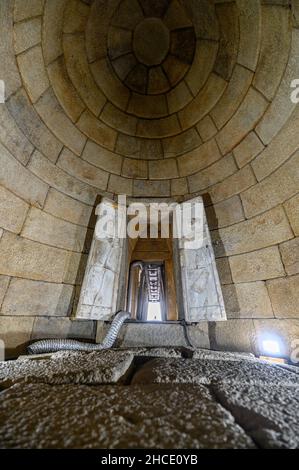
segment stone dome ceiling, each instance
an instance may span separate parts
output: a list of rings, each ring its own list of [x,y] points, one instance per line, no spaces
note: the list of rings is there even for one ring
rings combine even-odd
[[[277,134],[294,109],[290,101],[281,115],[278,108],[285,93],[283,78],[290,67],[296,74],[297,35],[293,33],[297,13],[289,0],[270,1],[166,0],[62,0],[23,2],[15,0],[13,12],[14,27],[11,42],[16,57],[8,59],[18,67],[14,72],[18,90],[6,103],[10,112],[21,129],[40,153],[39,159],[45,157],[61,171],[96,188],[101,193],[124,193],[137,196],[177,196],[202,192],[235,174],[246,181],[244,188],[252,186],[254,178],[243,152],[240,157],[239,144],[250,153],[253,146],[257,148],[255,158]],[[29,161],[34,171],[38,156]]]

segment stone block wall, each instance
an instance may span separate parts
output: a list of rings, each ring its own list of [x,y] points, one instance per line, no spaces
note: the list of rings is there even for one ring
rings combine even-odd
[[[230,347],[242,347],[252,328],[282,332],[287,342],[297,334],[299,317],[299,271],[298,248],[299,224],[299,107],[290,100],[290,82],[299,77],[298,0],[276,1],[252,0],[161,1],[162,11],[153,11],[154,3],[128,0],[91,1],[81,0],[2,0],[0,4],[0,78],[6,84],[6,102],[0,106],[0,331],[11,351],[34,337],[67,335],[94,338],[94,324],[70,321],[74,298],[78,296],[94,223],[93,212],[99,195],[112,197],[119,193],[137,197],[155,197],[187,199],[198,194],[204,195],[229,319],[225,327],[221,326],[221,338],[230,335]],[[149,16],[161,17],[171,32],[170,51],[162,64],[153,68],[135,63],[132,53],[134,48],[133,29]],[[182,27],[188,32],[188,40],[183,40],[179,33]]]

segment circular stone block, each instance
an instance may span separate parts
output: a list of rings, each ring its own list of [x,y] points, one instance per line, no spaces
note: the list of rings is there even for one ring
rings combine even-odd
[[[170,47],[170,33],[168,29],[159,18],[147,18],[137,25],[134,32],[133,43],[133,49],[138,60],[145,65],[149,66],[153,66],[161,64],[167,55]]]

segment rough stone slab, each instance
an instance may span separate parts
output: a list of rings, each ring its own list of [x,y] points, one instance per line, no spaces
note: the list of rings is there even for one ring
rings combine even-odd
[[[62,282],[65,270],[68,260],[69,252],[25,239],[5,231],[0,242],[1,255],[0,260],[0,273],[28,279],[49,281],[50,282]]]
[[[9,284],[10,278],[10,277],[1,275],[0,278],[0,306],[1,306],[5,295]]]
[[[257,89],[261,91],[268,100],[272,100],[278,87],[288,60],[289,51],[291,39],[290,16],[290,11],[275,5],[266,5],[262,7],[262,34],[260,54],[253,84]]]
[[[55,217],[49,214],[36,208],[31,208],[21,234],[26,238],[52,246],[80,253],[86,249],[86,238],[92,236],[84,227],[72,224],[71,223]]]
[[[21,130],[24,134],[36,147],[40,151],[53,162],[56,162],[58,156],[62,149],[62,145],[49,130],[40,118],[32,106],[24,89],[21,89],[7,101],[7,107]]]
[[[263,282],[252,282],[248,283],[244,282],[245,283],[238,284],[226,285],[222,287],[223,294],[228,318],[273,318],[273,313],[270,300],[265,283]]]
[[[84,110],[85,106],[74,87],[68,75],[63,56],[61,56],[55,61],[50,64],[47,69],[51,83],[53,87],[55,93],[61,105],[66,113],[74,123],[77,121]]]
[[[0,338],[5,344],[5,358],[14,357],[24,352],[24,347],[29,340],[31,335],[34,321],[34,317],[19,317],[13,316],[11,317],[0,315]]]
[[[277,279],[267,282],[267,285],[273,308],[276,318],[298,318],[299,312],[299,275],[295,276],[290,276],[286,278]]]
[[[119,386],[90,387],[83,385],[64,385],[56,386],[36,384],[14,386],[0,395],[0,414],[1,420],[0,439],[4,448],[92,448],[97,449],[134,448],[255,448],[253,442],[235,422],[232,416],[214,401],[207,389],[199,386],[194,387],[178,385],[123,387]]]
[[[88,204],[93,205],[98,194],[98,190],[78,180],[65,172],[47,160],[40,152],[36,151],[31,158],[29,165],[29,169],[42,180],[47,182],[51,186],[60,191],[78,200]]]
[[[51,355],[49,359],[32,359],[28,356],[21,361],[0,362],[0,388],[4,389],[12,386],[18,383],[40,383],[56,385],[67,384],[78,384],[97,385],[107,383],[115,383],[124,375],[132,363],[133,355],[125,352],[117,352],[109,350],[108,351],[92,352],[59,352]]]
[[[1,315],[36,316],[67,316],[70,312],[73,293],[73,286],[60,284],[47,283],[22,279],[13,278],[10,283],[9,288],[2,306],[1,311]]]
[[[72,223],[75,224],[84,226],[93,225],[93,221],[95,221],[92,216],[93,208],[62,193],[58,191],[53,188],[50,188],[46,200],[44,208],[45,212],[47,212],[57,217]]]
[[[264,280],[281,277],[285,275],[284,267],[283,267],[278,247],[274,246],[250,253],[234,256],[229,258],[229,261],[233,279],[237,283]]]
[[[28,211],[29,207],[23,200],[17,197],[12,193],[4,188],[0,186],[0,227],[15,233],[20,233]]]
[[[262,361],[248,361],[245,359],[220,361],[222,360],[194,359],[160,358],[151,361],[147,363],[137,371],[132,380],[132,384],[155,384],[179,383],[205,385],[222,383],[225,384],[250,384],[254,385],[263,384],[269,386],[273,384],[279,385],[299,386],[299,376],[281,368],[278,368]]]
[[[56,165],[82,182],[100,189],[105,191],[108,183],[109,173],[98,168],[79,158],[73,153],[69,149],[64,149],[61,154]]]
[[[0,45],[1,67],[1,79],[5,81],[6,89],[6,98],[16,91],[21,85],[21,78],[15,60],[13,44],[13,11],[14,3],[9,0],[2,0],[0,3]],[[18,3],[22,3],[22,0],[19,0]],[[28,0],[25,2],[28,3]]]
[[[277,207],[269,211],[252,219],[241,222],[230,227],[221,229],[217,232],[212,232],[213,239],[214,237],[216,257],[222,257],[226,255],[235,255],[267,247],[294,238],[287,219],[282,207]]]
[[[16,24],[14,27],[15,39],[15,49],[17,54],[21,53],[37,44],[41,41],[41,22],[40,18],[34,18],[32,20]]]
[[[0,143],[0,154],[1,158],[0,175],[0,184],[34,206],[41,207],[43,206],[48,190],[48,185],[43,182],[34,175],[9,153]]]
[[[280,245],[279,247],[282,258],[283,263],[285,267],[287,274],[290,275],[298,274],[299,272],[299,237],[295,238],[295,239]]]
[[[32,102],[35,103],[47,89],[50,85],[43,59],[42,50],[40,46],[36,46],[23,53],[17,57],[18,65],[27,91]]]
[[[289,220],[293,230],[296,236],[299,236],[299,195],[297,195],[291,199],[284,204],[285,209]]]
[[[63,109],[57,99],[52,88],[49,88],[34,106],[41,117],[47,124],[47,125],[61,142],[75,153],[80,156],[86,143],[86,138],[65,114]]]
[[[231,119],[219,133],[217,137],[217,141],[223,154],[225,154],[232,150],[254,127],[263,115],[268,105],[268,103],[262,95],[254,89],[250,88],[244,100],[239,108]]]
[[[68,317],[55,317],[35,317],[32,333],[31,340],[35,340],[53,338],[65,338],[94,341],[95,335],[95,322],[91,321],[75,321]]]
[[[4,144],[11,154],[23,164],[25,165],[27,164],[34,149],[33,145],[31,143],[24,134],[15,121],[4,104],[1,104],[0,109],[0,138],[3,144]]]
[[[254,386],[247,384],[219,384],[213,388],[217,398],[233,415],[240,424],[253,439],[256,444],[261,448],[276,449],[299,449],[299,440],[298,436],[299,430],[299,387],[281,385],[277,384],[269,386],[265,385]]]
[[[241,196],[246,216],[249,218],[272,208],[284,202],[293,196],[298,192],[299,182],[299,151],[297,151],[291,158],[272,174],[258,184],[244,192]]]
[[[44,0],[16,0],[15,2],[14,17],[15,21],[21,21],[27,18],[28,18],[41,15],[43,11]]]
[[[243,167],[255,158],[258,154],[262,152],[264,148],[264,146],[254,132],[250,132],[242,141],[233,151],[235,157],[239,168]]]

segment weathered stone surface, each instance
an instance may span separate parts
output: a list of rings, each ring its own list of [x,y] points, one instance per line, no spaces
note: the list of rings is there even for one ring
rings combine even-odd
[[[234,282],[248,282],[261,280],[265,280],[273,278],[281,277],[285,275],[284,267],[283,267],[279,251],[277,246],[274,246],[250,253],[234,256],[229,258],[229,261]]]
[[[148,164],[146,161],[138,159],[124,159],[122,169],[122,176],[129,178],[146,179],[148,178]]]
[[[6,87],[5,91],[6,99],[21,86],[21,78],[15,61],[13,43],[13,10],[14,4],[9,0],[2,0],[0,7],[0,44],[1,66],[1,80],[4,80]],[[22,2],[19,0],[18,4]],[[26,2],[28,5],[28,0]]]
[[[178,158],[178,164],[179,172],[180,176],[187,176],[207,167],[213,163],[221,158],[220,152],[215,140],[214,139],[205,143],[194,150],[188,153],[186,153],[182,156]]]
[[[177,346],[188,346],[184,333],[182,325],[172,324],[148,324],[144,325],[131,323],[132,324],[124,324],[119,336],[118,343],[123,347],[154,347]]]
[[[46,200],[44,208],[45,212],[47,212],[57,217],[77,225],[88,226],[93,224],[93,220],[91,220],[92,216],[93,208],[62,193],[58,191],[53,188],[50,188]]]
[[[2,142],[14,157],[19,160],[22,164],[26,165],[34,149],[33,145],[31,143],[25,136],[9,112],[6,106],[3,103],[0,108],[0,138]]]
[[[52,131],[63,144],[79,156],[80,156],[86,142],[86,138],[66,115],[58,102],[52,89],[49,89],[39,100],[36,104],[36,109],[42,118],[47,124]]]
[[[170,179],[175,178],[179,176],[178,173],[177,163],[175,159],[168,159],[166,160],[161,160],[157,161],[149,162],[149,178],[158,180],[159,179]]]
[[[35,316],[67,316],[70,312],[72,296],[73,296],[73,287],[68,285],[47,283],[13,278],[10,283],[9,288],[2,306],[1,313],[2,315]]]
[[[264,148],[263,144],[261,142],[255,133],[251,132],[234,150],[233,152],[235,156],[239,168],[243,167],[251,161],[260,153],[261,153]]]
[[[235,422],[232,416],[214,401],[208,390],[201,386],[138,386],[130,387],[114,386],[96,387],[64,385],[56,386],[36,384],[20,385],[5,391],[1,394],[1,420],[3,424],[0,430],[2,445],[7,448],[56,448],[121,448],[208,448],[255,448],[253,442]],[[80,416],[80,420],[73,426],[73,416]],[[193,403],[192,410],[189,403]],[[60,403],[64,404],[61,409]]]
[[[299,273],[299,237],[295,238],[295,239],[280,245],[279,247],[285,269],[288,275],[293,275]]]
[[[62,338],[81,339],[94,341],[95,333],[95,322],[91,321],[75,321],[69,318],[63,317],[36,317],[34,321],[31,340],[35,340],[51,338]]]
[[[211,112],[211,116],[219,130],[231,119],[233,115],[238,109],[245,97],[247,93],[251,83],[253,74],[249,70],[244,68],[237,64],[236,66],[229,83],[223,95]]]
[[[70,117],[73,122],[76,122],[84,110],[85,106],[74,87],[68,75],[65,65],[63,57],[60,57],[55,61],[50,64],[47,69],[52,86],[57,97],[66,114]]]
[[[28,279],[49,281],[50,282],[62,282],[66,263],[68,258],[68,252],[60,249],[51,247],[35,242],[28,240],[6,232],[3,235],[0,242],[1,255],[0,262],[0,273]]]
[[[293,386],[299,385],[299,379],[297,375],[263,362],[242,360],[236,361],[226,361],[216,360],[210,361],[206,359],[199,360],[170,358],[157,358],[147,363],[137,371],[132,380],[132,385],[143,384],[195,384],[199,385],[220,384],[252,384],[263,384],[268,386],[274,384],[278,385]]]
[[[299,152],[298,150],[290,160],[289,160],[277,170],[258,184],[244,192],[241,196],[246,216],[251,217],[263,212],[284,202],[297,193],[299,185]]]
[[[179,83],[177,87],[176,87],[167,94],[167,100],[169,112],[172,113],[176,112],[185,107],[192,99],[192,95],[189,89],[184,81],[183,81]]]
[[[85,47],[84,36],[67,34],[69,35],[64,35],[63,44],[67,70],[72,82],[76,88],[82,99],[91,111],[98,117],[106,102],[106,98],[99,88],[97,87],[87,61]],[[77,54],[73,54],[75,50]]]
[[[237,171],[237,167],[233,155],[229,154],[206,169],[202,170],[194,175],[188,177],[189,188],[191,193],[194,192],[201,191],[223,180],[231,175]]]
[[[29,213],[22,231],[22,236],[31,240],[48,245],[61,248],[72,251],[83,252],[85,245],[85,241],[88,235],[85,227],[72,224],[71,223],[55,217],[47,213],[35,208],[32,208]]]
[[[58,156],[63,147],[61,142],[53,135],[42,121],[31,105],[25,91],[21,89],[7,102],[7,106],[19,127],[25,135],[37,148],[40,151],[53,162],[56,162]]]
[[[8,189],[28,202],[38,207],[42,207],[48,190],[48,186],[37,178],[20,163],[0,144],[1,165],[0,168],[0,184]]]
[[[287,215],[293,230],[294,230],[295,235],[299,236],[299,195],[297,195],[285,203],[284,206],[286,210]]]
[[[217,184],[210,188],[209,193],[211,200],[215,203],[227,199],[236,194],[239,194],[243,191],[256,184],[256,179],[250,165],[248,165],[243,168],[237,172],[225,179],[224,181]]]
[[[78,126],[81,131],[87,135],[90,139],[94,141],[100,145],[105,147],[110,150],[114,150],[117,134],[115,130],[110,128],[105,124],[94,117],[95,116],[88,111],[85,111],[81,116],[78,122]]]
[[[104,148],[99,146],[95,143],[89,140],[88,141],[85,147],[81,158],[96,166],[112,173],[119,174],[121,173],[121,169],[123,161],[122,157]]]
[[[50,1],[46,1],[44,9],[43,34],[43,52],[46,66],[62,55],[63,51],[62,44],[62,32],[64,17],[64,13],[65,7],[67,0],[54,0]]]
[[[262,7],[262,23],[263,25],[260,54],[255,76],[253,83],[256,88],[261,91],[266,98],[270,100],[272,99],[280,82],[284,70],[287,63],[291,38],[289,25],[290,13],[288,9],[273,5],[267,5]]]
[[[269,144],[271,141],[288,120],[296,106],[296,104],[290,98],[290,85],[295,77],[299,77],[298,48],[299,50],[299,31],[294,28],[292,35],[292,45],[287,67],[284,75],[274,99],[262,120],[257,127],[257,131],[261,139],[265,144]]]
[[[15,233],[20,233],[28,211],[29,207],[23,200],[17,197],[12,193],[4,188],[0,186],[0,227]]]
[[[140,137],[147,138],[165,138],[180,133],[180,126],[178,118],[176,114],[167,117],[154,120],[139,119],[137,127],[136,135]]]
[[[41,15],[43,11],[44,0],[16,0],[15,2],[14,17],[15,21],[21,21],[27,18],[28,18]]]
[[[137,181],[133,181],[133,195],[139,197],[137,196],[143,197],[141,196],[148,197],[161,197],[166,196],[164,197],[170,196],[170,181],[166,180],[158,181],[141,181],[135,180]]]
[[[267,282],[267,285],[273,308],[274,312],[276,318],[294,318],[298,317],[299,311],[299,275],[270,281]]]
[[[188,188],[187,179],[185,178],[177,178],[179,179],[175,179],[171,180],[171,196],[184,195],[188,193]]]
[[[229,262],[229,258],[217,258],[216,261],[217,268],[221,284],[224,285],[233,283],[231,273]]]
[[[211,348],[223,351],[229,351],[250,352],[254,351],[255,339],[255,332],[253,320],[247,319],[232,319],[225,322],[217,322],[213,325],[211,325],[210,334]]]
[[[34,321],[34,317],[8,317],[0,315],[0,339],[4,341],[5,347],[5,354],[6,358],[15,357],[19,354],[24,351],[24,346],[30,339],[31,334]]]
[[[225,304],[228,319],[245,318],[273,318],[273,313],[269,296],[264,282],[254,282],[252,283],[247,283],[227,285],[223,286],[222,288]]]
[[[16,24],[14,28],[15,38],[15,49],[17,54],[18,54],[37,44],[41,41],[41,22],[40,18],[35,18],[29,21]]]
[[[41,153],[35,152],[32,157],[29,164],[29,169],[42,180],[47,182],[51,186],[62,192],[71,196],[80,201],[93,205],[96,199],[98,192],[95,188],[83,183],[69,175],[65,172],[49,162]]]
[[[49,86],[49,82],[44,63],[43,58],[42,51],[40,46],[35,46],[35,47],[19,55],[17,59],[20,71],[27,91],[29,95],[32,102],[35,103],[46,90]]]
[[[211,230],[222,227],[229,226],[244,220],[243,208],[239,197],[234,195],[233,197],[217,204],[210,206],[206,208],[206,213],[209,229]]]
[[[299,400],[299,390],[298,386],[273,385],[269,388],[267,384],[253,385],[249,385],[245,383],[231,385],[221,384],[217,385],[213,388],[220,403],[234,415],[238,423],[244,428],[254,441],[260,448],[275,449],[294,449],[299,447],[298,436],[298,417],[297,413]]]
[[[118,382],[121,377],[126,373],[132,362],[133,354],[130,353],[108,350],[96,352],[60,352],[49,355],[49,359],[41,360],[30,359],[30,356],[21,360],[7,363],[0,363],[0,389],[8,388],[18,383],[39,383],[55,385],[70,384],[78,384],[95,385]]]
[[[215,72],[227,80],[230,79],[237,57],[239,45],[239,24],[236,5],[233,3],[221,3],[215,5],[216,14],[219,24],[220,39],[218,53],[214,68]]]
[[[183,110],[178,113],[179,115],[180,122],[184,130],[196,124],[207,114],[208,114],[218,101],[223,94],[227,86],[227,82],[217,74],[213,73],[209,77],[206,83],[202,89],[190,104],[186,106]]]
[[[113,193],[120,194],[125,194],[129,196],[133,194],[133,180],[128,178],[124,178],[120,176],[115,175],[111,175],[109,179],[108,190],[109,191]]]
[[[10,281],[10,278],[7,276],[2,276],[1,274],[0,279],[0,306],[1,306],[5,295]]]
[[[268,103],[262,95],[254,89],[250,88],[243,102],[232,118],[220,132],[217,137],[217,141],[223,154],[225,154],[232,150],[254,127],[260,119],[268,105]]]
[[[217,133],[217,129],[213,121],[210,116],[207,116],[199,122],[197,126],[196,126],[200,136],[204,142],[210,139],[216,135]]]
[[[108,183],[109,173],[106,172],[98,168],[79,158],[68,149],[64,149],[61,154],[57,162],[57,166],[62,169],[69,174],[81,181],[97,188],[105,192]]]
[[[81,32],[85,31],[87,19],[90,12],[89,5],[88,5],[80,0],[69,0],[66,7],[65,14],[65,18],[63,30],[64,33],[69,34]]]
[[[284,162],[298,150],[298,137],[299,115],[299,107],[296,107],[294,112],[286,124],[266,148],[252,163],[253,168],[258,180],[260,181],[269,176],[272,172],[280,167]]]
[[[218,45],[216,42],[207,40],[200,39],[197,41],[197,45],[193,62],[186,76],[185,80],[193,95],[196,96],[202,88],[206,82],[213,68],[218,49]]]
[[[289,225],[285,214],[281,206],[265,213],[250,220],[244,221],[233,226],[221,229],[217,232],[211,232],[215,242],[215,251],[220,257],[224,255],[235,255],[264,248],[294,238]]]
[[[259,0],[252,0],[249,2],[246,0],[237,0],[237,6],[239,11],[240,33],[240,40],[238,56],[238,63],[254,71],[258,60],[262,27],[260,18],[261,14],[261,6]]]

